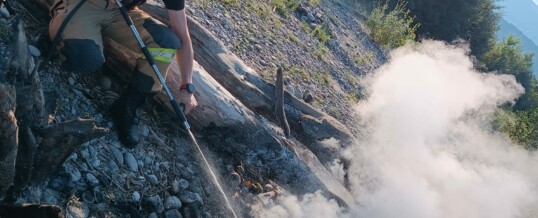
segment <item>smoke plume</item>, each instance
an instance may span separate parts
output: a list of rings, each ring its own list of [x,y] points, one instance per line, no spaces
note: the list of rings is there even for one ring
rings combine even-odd
[[[538,159],[535,154],[525,150],[520,146],[512,144],[506,136],[494,130],[491,125],[495,111],[500,105],[513,103],[524,91],[513,76],[478,72],[473,69],[473,64],[465,47],[447,45],[441,42],[427,41],[418,44],[401,48],[391,53],[391,61],[378,69],[367,82],[368,97],[356,107],[362,131],[359,144],[346,152],[353,161],[349,173],[351,191],[359,206],[345,211],[317,193],[308,195],[300,199],[293,196],[287,198],[287,202],[278,204],[266,210],[273,215],[263,217],[353,217],[376,218],[504,218],[537,217],[538,199]],[[308,213],[304,211],[322,211],[326,213]]]

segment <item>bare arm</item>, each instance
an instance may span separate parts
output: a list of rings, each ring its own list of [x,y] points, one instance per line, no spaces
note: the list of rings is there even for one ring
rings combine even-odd
[[[168,10],[171,26],[176,36],[180,39],[181,45],[180,49],[176,53],[176,57],[180,68],[182,83],[184,84],[188,83],[192,83],[193,56],[193,52],[191,39],[189,33],[187,23],[187,18],[184,9],[179,11],[173,10]]]
[[[182,84],[193,83],[192,79],[193,61],[193,51],[192,44],[188,29],[187,23],[187,19],[185,9],[180,10],[168,10],[171,27],[174,32],[179,39],[181,44],[180,49],[176,53],[176,58],[180,69],[181,77]],[[187,113],[193,108],[197,106],[197,102],[193,95],[184,90],[180,92],[180,97],[179,99],[181,103],[185,104],[185,113]]]

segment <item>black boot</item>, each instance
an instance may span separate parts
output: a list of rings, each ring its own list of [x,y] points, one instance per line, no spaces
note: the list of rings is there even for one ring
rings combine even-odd
[[[147,97],[151,95],[150,93],[143,93],[130,86],[122,95],[122,96],[113,103],[110,108],[111,113],[114,120],[114,125],[117,131],[120,140],[126,147],[131,148],[135,148],[139,142],[140,138],[138,130],[138,118],[136,113],[136,109],[142,105],[143,105]]]

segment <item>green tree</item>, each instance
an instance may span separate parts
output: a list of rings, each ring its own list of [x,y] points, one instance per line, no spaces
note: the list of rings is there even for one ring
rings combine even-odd
[[[536,150],[538,147],[538,107],[524,111],[518,111],[514,112],[506,110],[502,110],[497,113],[495,125],[502,132],[506,133],[511,139],[515,143],[521,145],[530,150]]]
[[[411,16],[415,17],[414,22],[421,25],[417,30],[417,36],[420,38],[429,38],[446,41],[450,42],[454,40],[461,39],[469,41],[471,46],[472,54],[481,59],[482,55],[494,44],[498,20],[500,16],[494,0],[408,0],[406,7],[411,11]],[[394,8],[398,5],[400,0],[386,0],[390,5],[389,9]]]
[[[388,4],[380,4],[376,5],[366,20],[366,24],[370,30],[370,35],[373,40],[387,49],[393,49],[402,46],[411,41],[415,40],[415,32],[420,25],[418,24],[414,24],[414,18],[410,15],[410,11],[405,8],[405,2],[398,1],[397,5],[392,10],[388,10]]]
[[[525,92],[519,99],[514,107],[517,110],[526,110],[534,107],[538,107],[538,92],[537,81],[532,72],[533,57],[533,53],[523,53],[520,47],[520,40],[514,36],[509,36],[500,43],[495,43],[490,50],[485,53],[482,60],[486,65],[489,70],[497,71],[498,73],[507,74],[511,74],[515,76],[517,81],[525,88]]]

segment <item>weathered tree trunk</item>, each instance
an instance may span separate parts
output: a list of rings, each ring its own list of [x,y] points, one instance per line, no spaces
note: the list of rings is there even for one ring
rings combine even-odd
[[[15,173],[15,168],[18,140],[18,128],[17,121],[15,117],[15,113],[16,95],[14,86],[0,84],[0,170],[1,174],[0,179],[0,198],[4,195],[6,190],[11,186]]]
[[[54,172],[73,152],[77,147],[79,145],[87,141],[103,136],[108,133],[108,130],[103,128],[97,127],[94,120],[78,119],[61,123],[57,126],[50,127],[45,129],[38,130],[38,135],[44,138],[43,139],[38,148],[34,161],[32,177],[32,180],[35,184],[41,182]]]

